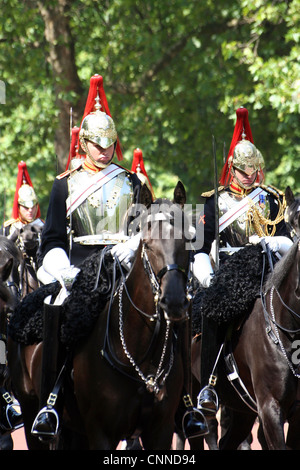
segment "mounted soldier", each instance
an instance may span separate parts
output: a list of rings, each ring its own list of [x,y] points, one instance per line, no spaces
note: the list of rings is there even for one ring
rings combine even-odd
[[[80,128],[74,129],[67,170],[55,179],[51,193],[45,226],[42,236],[38,277],[44,285],[58,280],[61,284],[62,288],[53,305],[48,304],[46,298],[44,308],[44,323],[41,400],[42,407],[32,426],[32,433],[43,439],[54,438],[58,431],[59,417],[54,407],[46,403],[56,379],[56,370],[51,379],[49,372],[53,365],[53,361],[59,349],[58,330],[62,305],[79,270],[80,263],[89,256],[102,250],[106,246],[112,246],[111,254],[119,259],[125,269],[129,270],[140,240],[140,235],[132,233],[128,230],[130,219],[129,209],[138,202],[141,185],[147,178],[140,160],[138,173],[127,170],[118,164],[112,162],[116,152],[119,161],[123,159],[115,125],[109,110],[103,86],[102,76],[94,75],[90,82],[90,88],[84,113]]]
[[[264,161],[260,152],[254,144],[246,108],[240,108],[236,111],[237,119],[228,156],[223,168],[220,180],[221,185],[217,190],[217,195],[215,190],[202,194],[205,199],[204,214],[205,219],[204,232],[204,246],[195,254],[194,273],[203,288],[209,288],[214,277],[212,244],[217,240],[218,249],[216,255],[220,264],[226,263],[226,259],[236,251],[250,244],[257,244],[263,239],[275,257],[280,258],[288,251],[292,244],[284,219],[284,213],[286,205],[283,192],[269,185],[264,185]],[[217,378],[214,372],[225,336],[222,327],[210,319],[202,317],[201,390],[198,396],[198,407],[206,417],[214,417],[218,409],[218,397],[215,390]]]
[[[37,197],[27,169],[27,164],[22,160],[18,165],[18,172],[12,214],[12,218],[6,221],[3,225],[1,233],[19,244],[20,242],[20,230],[25,226],[35,227],[39,230],[43,227],[44,223],[41,217],[41,213]]]
[[[18,163],[18,172],[12,214],[12,218],[6,221],[1,228],[1,233],[15,244],[20,251],[18,254],[20,258],[19,263],[15,263],[6,283],[18,301],[22,295],[22,276],[23,264],[25,261],[25,254],[22,236],[22,231],[26,226],[30,231],[34,230],[37,234],[40,233],[44,223],[40,217],[41,215],[37,197],[25,163],[26,162],[22,161]],[[2,385],[1,390],[1,413],[0,432],[11,432],[22,425],[22,418],[17,400]],[[1,376],[7,374],[6,367],[6,341],[7,331],[1,331],[0,348],[1,352],[0,357],[0,362]]]

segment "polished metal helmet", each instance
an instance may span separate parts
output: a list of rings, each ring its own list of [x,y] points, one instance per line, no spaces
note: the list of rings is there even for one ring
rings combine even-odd
[[[20,188],[18,192],[18,204],[19,204],[27,208],[31,208],[35,206],[38,202],[38,201],[34,188],[27,184],[23,184]]]
[[[117,141],[117,133],[115,125],[113,119],[109,115],[100,110],[99,96],[96,99],[95,111],[87,115],[84,119],[82,123],[81,128],[79,133],[80,141],[84,150],[86,150],[86,140],[90,141],[100,146],[105,149],[109,147]]]
[[[235,147],[233,153],[233,159],[232,166],[236,169],[240,170],[249,175],[250,175],[259,170],[260,170],[262,162],[262,158],[261,154],[254,145],[254,144],[247,140],[243,140],[239,141]]]

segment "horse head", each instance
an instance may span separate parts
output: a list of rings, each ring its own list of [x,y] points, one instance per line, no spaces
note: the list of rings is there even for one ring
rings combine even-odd
[[[157,199],[154,203],[149,193],[144,185],[141,195],[141,202],[146,206],[147,210],[143,215],[142,230],[141,254],[145,270],[147,273],[154,292],[155,300],[164,313],[166,319],[172,321],[179,321],[186,318],[189,306],[188,287],[190,261],[189,252],[187,248],[187,239],[185,235],[186,222],[183,210],[183,207],[186,201],[186,194],[185,189],[182,183],[179,181],[174,191],[174,197],[173,201],[166,199]]]
[[[42,227],[35,224],[29,224],[23,226],[19,231],[19,235],[18,237],[19,241],[20,249],[28,255],[26,256],[35,256],[40,243]]]

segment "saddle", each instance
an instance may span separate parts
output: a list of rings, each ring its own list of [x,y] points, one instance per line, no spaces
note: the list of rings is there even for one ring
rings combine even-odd
[[[245,319],[238,325],[232,325],[228,328],[226,338],[223,347],[223,353],[227,377],[229,381],[245,404],[253,411],[257,414],[257,406],[255,401],[249,393],[240,376],[237,364],[236,363],[232,349],[232,334],[236,329],[241,327],[243,322]],[[262,252],[264,257],[263,262],[263,267],[261,275],[260,290],[260,294],[261,296],[265,275],[265,271],[269,272],[273,270],[273,267],[277,260],[272,254],[268,246],[263,241],[262,246]],[[265,314],[266,325],[269,326],[269,320]]]
[[[85,337],[91,332],[98,317],[105,307],[110,297],[112,289],[116,287],[121,277],[121,273],[116,267],[109,249],[104,249],[98,253],[94,253],[80,265],[80,271],[75,279],[69,296],[67,297],[62,306],[62,314],[60,330],[60,339],[61,343],[68,347],[72,347],[76,342]],[[42,286],[26,296],[16,307],[10,318],[9,327],[9,334],[13,340],[21,344],[26,345],[34,344],[43,340],[43,313],[44,299],[51,294],[55,298],[60,291],[61,287],[60,282],[55,282],[50,284]]]
[[[202,317],[206,317],[216,323],[217,325],[226,327],[233,323],[237,324],[246,319],[252,310],[256,299],[260,296],[261,286],[270,270],[264,270],[264,263],[263,258],[265,254],[261,244],[257,245],[249,245],[231,255],[220,267],[216,273],[209,288],[206,289],[199,287],[193,300],[192,313],[192,330],[193,336],[200,334],[201,330]],[[273,264],[275,260],[269,260]]]

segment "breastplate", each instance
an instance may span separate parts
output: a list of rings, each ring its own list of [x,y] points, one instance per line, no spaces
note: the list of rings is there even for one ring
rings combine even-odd
[[[101,187],[88,196],[72,213],[69,218],[70,228],[74,241],[83,244],[93,245],[112,244],[116,243],[127,238],[126,233],[126,228],[127,212],[133,201],[133,194],[132,183],[127,172],[125,170],[113,177]],[[72,199],[72,195],[82,188],[89,184],[89,181],[93,175],[83,170],[73,172],[69,177],[68,182],[69,197]]]
[[[244,213],[234,220],[232,222],[229,226],[225,228],[220,237],[220,246],[224,246],[228,244],[232,247],[238,247],[243,246],[249,242],[249,237],[256,234],[256,232],[253,225],[251,216],[247,210]],[[219,217],[223,216],[227,212],[241,201],[242,197],[236,194],[225,191],[220,194],[218,199],[219,207]],[[270,212],[270,208],[268,200],[265,196],[262,196],[259,201],[255,205],[256,209],[266,218],[269,218]]]

